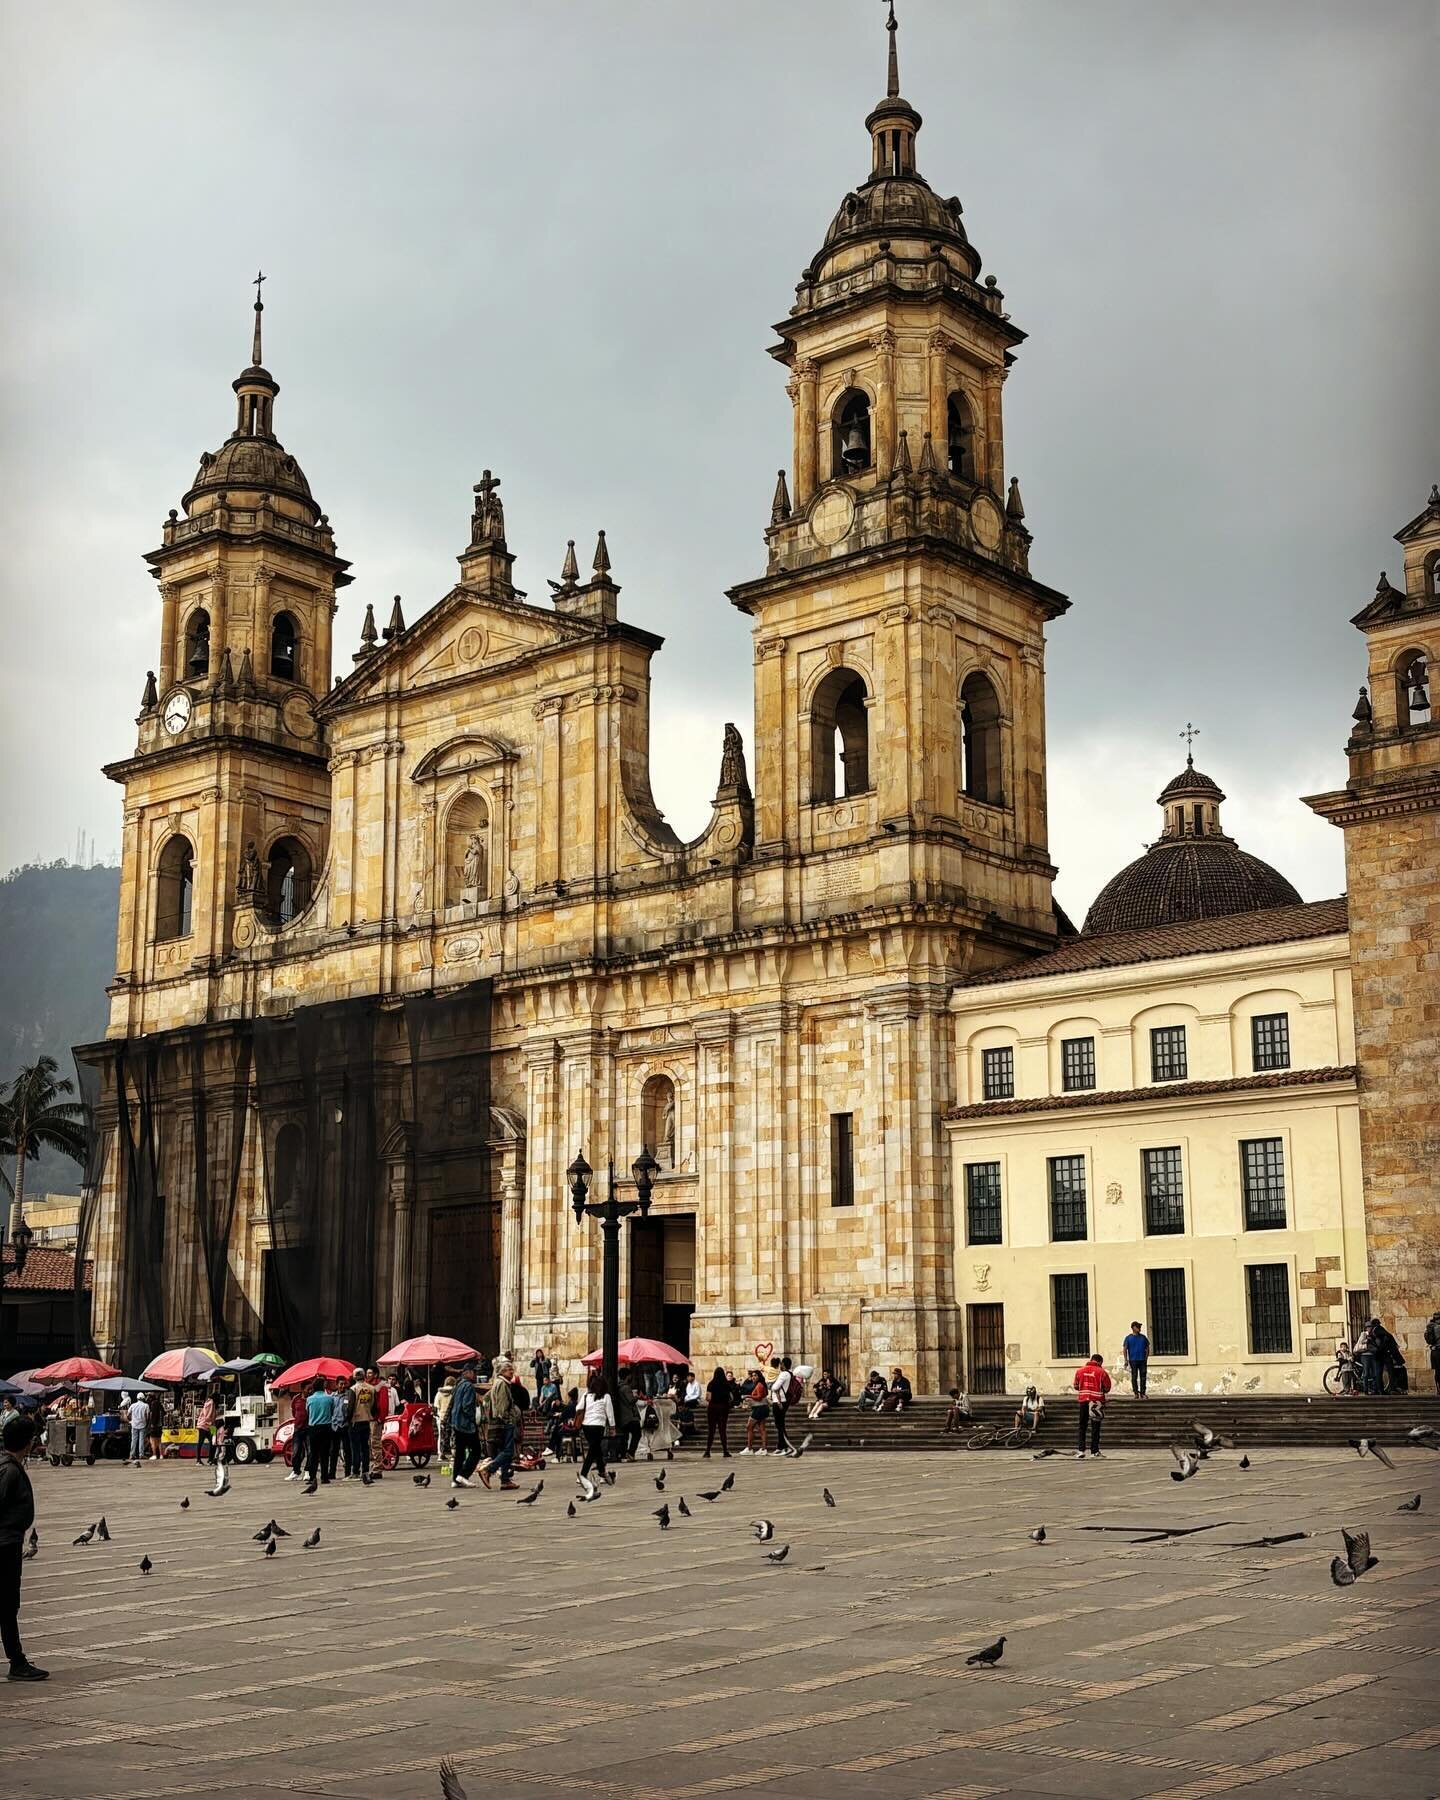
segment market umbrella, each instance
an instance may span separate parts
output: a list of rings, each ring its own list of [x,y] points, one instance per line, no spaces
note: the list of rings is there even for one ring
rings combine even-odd
[[[13,1384],[0,1379],[0,1396],[6,1397],[19,1396],[25,1396],[28,1390],[17,1384]]]
[[[460,1361],[477,1357],[479,1353],[470,1346],[453,1338],[431,1334],[424,1334],[401,1341],[377,1359],[379,1365],[421,1365]]]
[[[165,1391],[159,1384],[139,1378],[129,1378],[122,1376],[112,1376],[99,1379],[81,1382],[80,1387],[88,1391],[106,1393],[156,1393]]]
[[[205,1373],[201,1378],[206,1380],[219,1376],[245,1373],[263,1365],[263,1359],[256,1357],[239,1357],[219,1364]]]
[[[220,1360],[218,1354],[210,1349],[192,1346],[163,1352],[152,1360],[142,1372],[142,1378],[169,1383],[177,1383],[208,1377]]]
[[[342,1359],[329,1356],[318,1356],[294,1364],[284,1370],[271,1381],[272,1389],[301,1385],[316,1379],[330,1379],[349,1378],[354,1374],[356,1365]]]
[[[34,1384],[64,1383],[103,1378],[120,1374],[120,1369],[94,1358],[72,1356],[29,1372],[29,1380]]]
[[[617,1359],[620,1366],[648,1363],[656,1363],[687,1368],[691,1358],[659,1340],[641,1337],[632,1337],[619,1342]],[[596,1349],[581,1359],[584,1367],[597,1368],[603,1365],[603,1350]]]
[[[273,1352],[260,1352],[252,1359],[255,1364],[277,1369],[284,1367],[284,1358]]]

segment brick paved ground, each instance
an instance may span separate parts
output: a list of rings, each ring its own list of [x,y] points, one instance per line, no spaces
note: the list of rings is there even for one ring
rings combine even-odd
[[[273,1468],[238,1470],[228,1499],[205,1500],[196,1471],[179,1466],[45,1470],[36,1475],[42,1553],[26,1567],[24,1631],[31,1653],[55,1672],[48,1687],[3,1689],[4,1792],[60,1800],[283,1793],[382,1800],[439,1795],[438,1757],[452,1754],[471,1797],[794,1795],[806,1800],[976,1800],[985,1795],[1135,1796],[1433,1794],[1437,1789],[1435,1573],[1440,1566],[1440,1455],[1398,1450],[1396,1474],[1342,1452],[1254,1451],[1248,1473],[1226,1456],[1184,1486],[1170,1482],[1168,1457],[1138,1450],[1086,1465],[1013,1453],[735,1460],[736,1491],[713,1507],[696,1499],[727,1467],[685,1459],[670,1466],[669,1499],[687,1495],[697,1515],[660,1534],[651,1470],[631,1465],[599,1503],[566,1517],[574,1475],[552,1468],[536,1507],[477,1490],[447,1513],[448,1485],[417,1492],[404,1472],[369,1490],[346,1484],[307,1500]],[[1341,1522],[1369,1526],[1380,1565],[1348,1591],[1332,1587],[1327,1569]],[[968,1670],[963,1657],[1002,1631],[1010,1638],[1000,1671]],[[771,1568],[747,1527],[769,1515],[790,1559]],[[293,1534],[269,1560],[249,1537],[274,1513]],[[1239,1540],[1304,1527],[1316,1538],[1266,1551],[1234,1548]],[[104,1511],[114,1542],[72,1549],[72,1536]],[[1196,1536],[1146,1543],[1140,1527],[1202,1527]],[[323,1547],[305,1553],[300,1537],[318,1522]],[[1417,1490],[1425,1496],[1418,1516],[1394,1511]],[[1026,1533],[1043,1522],[1050,1542],[1037,1548]]]

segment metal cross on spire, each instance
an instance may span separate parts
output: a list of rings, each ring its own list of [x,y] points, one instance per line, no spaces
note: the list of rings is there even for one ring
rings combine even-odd
[[[889,35],[888,69],[887,82],[887,97],[898,97],[900,92],[898,70],[898,52],[897,48],[898,26],[895,11],[895,0],[884,0],[889,10],[886,28]]]
[[[1187,768],[1193,768],[1193,755],[1192,748],[1194,736],[1200,735],[1200,728],[1195,727],[1188,720],[1186,726],[1179,734],[1187,742]]]
[[[268,278],[258,269],[252,284],[256,287],[256,300],[254,304],[255,319],[252,346],[252,366],[260,367],[262,360],[261,329],[261,316],[264,310],[261,295],[261,284]]]

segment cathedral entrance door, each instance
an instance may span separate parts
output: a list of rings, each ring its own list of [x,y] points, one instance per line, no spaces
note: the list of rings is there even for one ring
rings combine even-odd
[[[632,1220],[630,1275],[630,1330],[632,1335],[655,1337],[684,1353],[689,1353],[690,1319],[694,1309],[695,1217],[691,1213]]]
[[[972,1394],[1000,1394],[1005,1392],[1006,1379],[1005,1358],[1004,1309],[1000,1304],[971,1304],[967,1308],[968,1391]]]
[[[430,1212],[427,1299],[424,1311],[424,1328],[432,1333],[455,1336],[486,1354],[514,1347],[497,1344],[500,1237],[500,1208],[491,1202],[438,1207]]]

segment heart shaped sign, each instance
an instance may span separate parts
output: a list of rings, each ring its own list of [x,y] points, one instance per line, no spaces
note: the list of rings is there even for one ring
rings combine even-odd
[[[774,1343],[768,1342],[758,1343],[754,1346],[754,1353],[758,1362],[762,1365],[770,1360],[774,1353]]]

